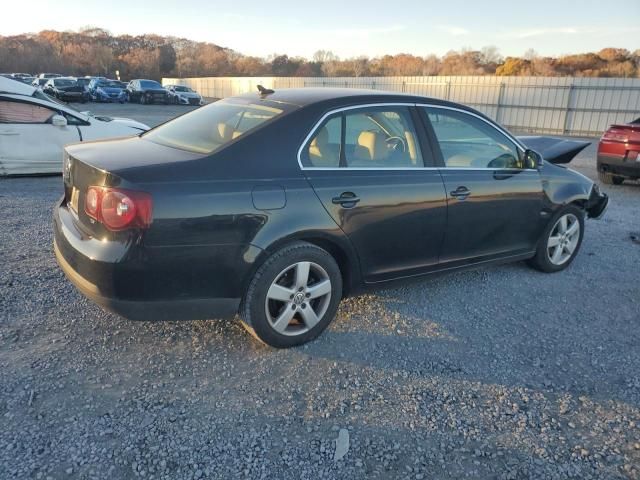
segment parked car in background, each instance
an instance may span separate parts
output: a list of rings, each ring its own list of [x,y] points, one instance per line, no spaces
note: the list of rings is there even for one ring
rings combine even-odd
[[[332,321],[344,294],[391,285],[394,281],[491,264],[524,260],[543,272],[558,272],[571,264],[580,249],[587,217],[599,218],[609,200],[590,179],[553,163],[554,155],[543,157],[484,115],[468,107],[443,100],[368,90],[306,88],[248,94],[221,100],[177,118],[135,138],[71,145],[65,151],[64,196],[54,210],[54,250],[60,266],[81,292],[98,303],[129,318],[152,319],[214,318],[239,314],[247,330],[263,342],[276,347],[297,346],[318,336]],[[583,149],[582,141],[554,150],[565,162],[567,149]]]
[[[55,73],[40,73],[38,76],[38,78],[46,79],[63,77],[63,75]]]
[[[62,152],[65,145],[76,142],[115,137],[133,136],[149,129],[148,125],[129,119],[104,116],[94,116],[80,112],[67,105],[53,100],[35,88],[16,82],[17,88],[5,82],[0,82],[0,176],[13,175],[62,173]]]
[[[603,183],[619,185],[626,179],[635,180],[640,178],[640,117],[626,124],[615,124],[610,126],[600,139],[597,154],[597,167],[599,178]]]
[[[129,97],[126,89],[121,82],[104,78],[96,78],[91,80],[88,89],[92,100],[98,102],[114,102],[125,103]]]
[[[91,80],[91,77],[77,77],[76,80],[77,85],[82,87],[86,93],[90,93],[88,87]],[[89,97],[90,99],[90,94]]]
[[[170,100],[171,103],[183,105],[203,105],[204,103],[202,96],[190,88],[186,86],[182,85],[168,85],[164,87],[168,91]]]
[[[48,95],[63,101],[86,103],[90,99],[88,92],[85,91],[84,87],[78,84],[76,79],[72,77],[59,77],[55,78],[49,79],[43,88],[43,91]]]
[[[37,77],[32,81],[31,85],[37,88],[43,88],[46,83],[47,83],[49,79],[47,78],[41,78]]]
[[[167,105],[169,102],[169,93],[157,81],[145,79],[135,79],[130,81],[127,87],[128,98],[130,102],[136,102],[142,104],[162,103]]]

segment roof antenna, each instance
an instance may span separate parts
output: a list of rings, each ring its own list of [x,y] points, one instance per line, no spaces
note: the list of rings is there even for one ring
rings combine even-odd
[[[257,88],[260,94],[264,96],[265,95],[267,95],[275,93],[276,92],[272,89],[268,89],[261,85],[257,85]]]

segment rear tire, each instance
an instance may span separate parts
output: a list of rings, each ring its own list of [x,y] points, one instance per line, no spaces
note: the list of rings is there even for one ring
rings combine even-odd
[[[624,177],[620,176],[617,176],[607,172],[598,171],[598,177],[599,179],[603,184],[607,184],[620,185],[624,182]]]
[[[574,260],[580,249],[584,234],[584,211],[574,205],[568,205],[563,207],[554,215],[545,229],[538,243],[536,255],[527,262],[533,268],[546,273],[553,273],[566,269]]]
[[[286,348],[301,345],[312,340],[322,333],[335,316],[342,294],[342,277],[338,265],[330,254],[317,246],[304,242],[297,242],[288,245],[275,252],[259,267],[250,283],[240,308],[240,317],[245,329],[261,342],[276,348]]]

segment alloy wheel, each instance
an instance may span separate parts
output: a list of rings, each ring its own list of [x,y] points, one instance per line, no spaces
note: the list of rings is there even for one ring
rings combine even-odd
[[[570,259],[578,245],[580,238],[580,223],[577,217],[573,213],[568,213],[559,218],[551,230],[547,243],[547,254],[550,262],[555,265],[562,265]]]
[[[277,332],[283,335],[292,336],[300,335],[307,332],[320,322],[326,313],[330,303],[332,287],[328,273],[319,264],[304,261],[293,264],[285,269],[277,276],[268,289],[265,302],[265,313],[270,326]]]

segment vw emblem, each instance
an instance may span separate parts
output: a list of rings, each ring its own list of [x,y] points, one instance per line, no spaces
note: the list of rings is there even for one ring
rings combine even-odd
[[[293,302],[294,300],[294,304],[299,305],[303,303],[305,299],[305,294],[302,292],[297,292],[294,297]]]

